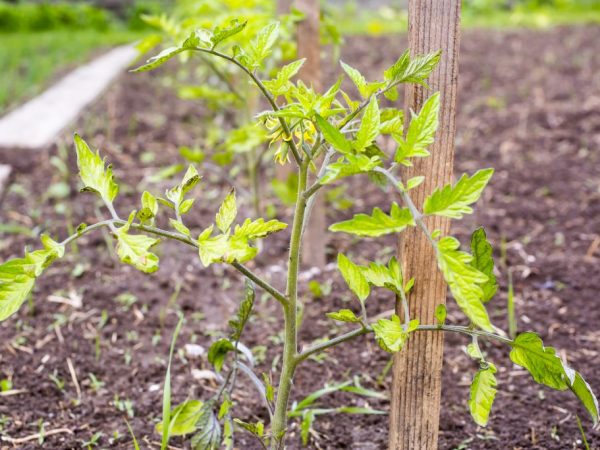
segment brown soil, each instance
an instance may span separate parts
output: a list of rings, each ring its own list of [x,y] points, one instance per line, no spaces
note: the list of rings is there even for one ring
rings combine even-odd
[[[600,28],[590,27],[534,32],[467,32],[462,39],[456,173],[489,166],[497,168],[492,184],[473,216],[455,225],[454,232],[465,243],[472,228],[483,224],[497,249],[504,241],[505,255],[497,254],[502,290],[488,307],[496,325],[506,329],[507,270],[514,273],[519,330],[536,330],[598,389],[600,385],[600,309],[597,304],[600,285],[600,66]],[[32,310],[27,307],[0,325],[0,378],[11,378],[16,395],[0,396],[0,440],[0,449],[77,449],[96,432],[103,432],[97,448],[132,448],[125,421],[124,401],[131,401],[133,412],[130,422],[143,448],[157,448],[153,428],[161,413],[161,391],[170,337],[180,310],[187,316],[173,368],[174,403],[189,398],[207,398],[216,386],[210,381],[194,379],[191,371],[210,368],[205,358],[186,358],[183,345],[194,342],[207,348],[216,335],[226,330],[224,323],[242,292],[238,273],[222,266],[203,269],[193,251],[167,242],[160,247],[161,271],[148,277],[114,261],[101,233],[82,238],[64,260],[51,267],[35,288]],[[447,335],[440,449],[583,449],[575,415],[581,416],[592,449],[600,444],[600,432],[592,430],[588,418],[569,392],[554,392],[533,383],[528,374],[509,363],[506,348],[485,344],[490,359],[499,366],[499,390],[489,426],[483,430],[472,423],[467,410],[468,385],[476,367],[463,353],[464,338]],[[122,188],[117,207],[123,215],[136,207],[142,188],[161,193],[170,182],[147,180],[159,168],[179,160],[177,146],[193,144],[211,112],[177,99],[157,75],[127,75],[73,128],[101,150],[113,164]],[[98,216],[94,198],[76,193],[77,177],[69,177],[71,192],[64,201],[48,196],[49,186],[61,180],[49,160],[57,154],[57,147],[35,154],[6,151],[0,153],[0,163],[10,163],[20,170],[0,210],[1,222],[65,237],[64,223],[94,222]],[[326,360],[309,362],[298,371],[293,393],[296,400],[329,382],[342,381],[360,374],[362,385],[385,392],[391,387],[389,374],[379,385],[377,379],[389,357],[367,336],[328,353]],[[388,423],[384,416],[347,416],[342,414],[317,418],[311,449],[385,449]],[[330,268],[312,278],[334,286],[327,299],[313,299],[303,279],[303,300],[307,309],[300,339],[305,344],[320,337],[340,333],[323,314],[341,307],[354,307],[336,271]],[[274,304],[260,300],[256,316],[243,339],[248,346],[269,345],[260,369],[278,368],[281,320]],[[343,59],[375,76],[403,50],[402,39],[350,40]],[[195,209],[187,219],[194,231],[208,224],[229,185],[207,170]],[[329,249],[331,259],[342,250],[361,260],[387,257],[394,252],[394,238],[359,242],[335,234]],[[280,265],[285,259],[285,233],[270,238],[252,268],[282,286]],[[359,192],[350,211],[332,211],[329,223],[389,202],[390,196],[357,180],[347,192]],[[24,246],[37,246],[37,239],[22,234],[4,233],[0,242],[1,261],[22,254]],[[265,418],[265,412],[251,388],[237,391],[241,419]],[[325,399],[326,405],[358,405],[387,410],[389,402],[336,394]],[[13,444],[9,441],[38,433],[42,420],[46,431],[67,429],[44,439]],[[392,299],[384,294],[369,301],[371,315],[392,308]],[[300,448],[298,424],[291,426],[290,448]],[[133,294],[138,300],[129,308],[116,300],[123,293]],[[257,448],[250,438],[241,434],[238,448]],[[461,322],[459,310],[450,303],[449,321]],[[72,364],[81,392],[79,396],[68,365]],[[88,374],[92,374],[105,384],[95,388]],[[57,301],[80,300],[77,308]],[[240,215],[252,215],[247,201]],[[280,219],[286,220],[290,211],[280,208]],[[166,307],[180,285],[174,306]],[[61,390],[50,376],[65,382]],[[106,325],[98,327],[105,310]],[[378,54],[389,47],[390,57]],[[72,145],[67,137],[61,145]]]

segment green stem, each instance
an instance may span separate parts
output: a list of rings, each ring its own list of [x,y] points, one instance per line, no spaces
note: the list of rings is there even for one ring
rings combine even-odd
[[[290,245],[286,294],[288,301],[284,306],[284,345],[282,365],[272,426],[272,435],[271,450],[280,450],[284,448],[285,435],[287,426],[287,412],[290,393],[294,374],[297,364],[297,314],[298,292],[298,277],[303,226],[306,212],[307,201],[303,194],[306,188],[308,173],[308,163],[305,159],[299,167],[298,188]]]
[[[380,167],[377,167],[373,170],[384,175],[392,182],[393,186],[400,194],[404,203],[408,208],[414,221],[426,236],[434,248],[437,248],[437,245],[423,220],[423,214],[418,210],[407,191],[400,186],[401,180],[397,179],[390,171]]]
[[[511,346],[513,345],[514,341],[501,335],[480,330],[476,330],[469,327],[454,325],[419,325],[414,331],[438,331],[453,332],[470,336],[476,336],[491,340],[495,340]],[[369,326],[350,331],[325,342],[320,343],[303,350],[297,357],[297,364],[314,354],[321,352],[339,344],[350,340],[356,337],[373,332],[373,329]]]

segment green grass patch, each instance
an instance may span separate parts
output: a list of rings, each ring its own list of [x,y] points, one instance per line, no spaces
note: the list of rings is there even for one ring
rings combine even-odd
[[[0,66],[3,72],[0,78],[0,114],[4,113],[10,108],[39,93],[45,88],[63,71],[89,60],[92,54],[119,44],[131,42],[140,37],[140,32],[134,32],[126,30],[113,30],[102,31],[89,29],[76,31],[64,30],[57,30],[35,33],[25,32],[7,33],[1,34],[0,57]]]
[[[498,9],[486,11],[478,11],[465,8],[461,18],[461,24],[463,28],[487,28],[496,29],[527,28],[540,29],[564,25],[600,24],[600,1],[589,4],[572,4],[562,7],[552,6],[516,7],[511,10]],[[389,8],[382,8],[378,10],[360,11],[350,6],[349,10],[337,13],[330,9],[330,13],[343,35],[380,35],[407,32],[407,15],[406,11]]]

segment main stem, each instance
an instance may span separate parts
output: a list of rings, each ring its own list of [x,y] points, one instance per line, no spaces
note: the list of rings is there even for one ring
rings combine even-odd
[[[281,372],[272,426],[271,450],[282,450],[284,446],[287,423],[287,415],[288,403],[295,370],[298,362],[297,355],[297,311],[298,289],[298,278],[302,233],[306,212],[307,200],[304,194],[307,185],[308,163],[306,158],[299,166],[298,189],[290,243],[286,296],[288,300],[283,306],[284,312],[284,347]]]

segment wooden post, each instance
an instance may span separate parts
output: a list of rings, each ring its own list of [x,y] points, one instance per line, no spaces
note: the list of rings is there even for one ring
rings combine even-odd
[[[291,0],[277,0],[276,5],[276,12],[278,16],[280,15],[284,15],[289,13],[291,8]]]
[[[320,7],[319,0],[296,0],[295,7],[304,14],[304,19],[298,24],[297,35],[298,58],[307,58],[298,77],[311,86],[317,91],[321,89],[320,26]],[[324,199],[322,195],[317,197],[312,210],[311,218],[306,228],[302,256],[302,260],[304,264],[322,268],[326,262],[325,248],[327,243],[326,236],[326,223]]]
[[[431,90],[410,84],[406,89],[406,109],[418,111],[431,93],[439,90],[441,95],[440,122],[435,142],[430,149],[431,157],[414,160],[414,165],[403,173],[404,181],[415,175],[425,175],[426,181],[411,192],[415,204],[420,207],[426,198],[435,188],[451,182],[453,171],[456,96],[457,92],[460,10],[460,0],[409,0],[409,47],[412,55],[427,53],[441,49],[443,53],[439,64],[428,80]],[[396,450],[430,450],[438,448],[438,438],[441,386],[441,371],[443,359],[443,332],[422,332],[411,335],[406,348],[394,356],[394,364],[390,421],[389,448]],[[405,273],[405,278],[415,277],[416,282],[409,299],[411,317],[419,319],[422,324],[436,323],[434,312],[437,305],[445,302],[447,288],[436,262],[435,252],[423,232],[414,226],[402,233],[399,245],[399,253]],[[449,220],[435,216],[427,218],[426,222],[430,230],[440,229],[444,235],[449,231]]]

